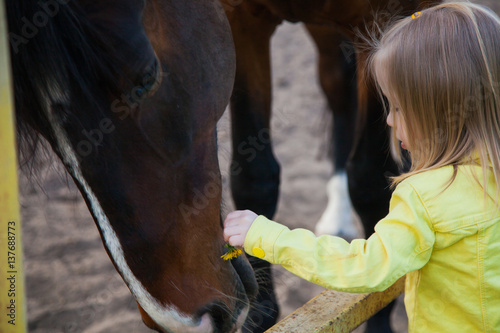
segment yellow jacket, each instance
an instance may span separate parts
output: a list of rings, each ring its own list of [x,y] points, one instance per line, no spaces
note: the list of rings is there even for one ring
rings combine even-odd
[[[385,290],[406,273],[405,303],[409,321],[409,332],[500,332],[500,216],[491,198],[485,199],[482,189],[473,174],[482,182],[481,168],[477,166],[459,166],[456,178],[450,186],[446,188],[453,173],[453,167],[448,166],[418,174],[406,179],[397,186],[391,199],[389,214],[376,225],[375,232],[368,240],[356,239],[349,243],[340,238],[332,236],[316,236],[309,231],[302,229],[291,230],[260,215],[252,225],[246,237],[244,245],[246,252],[283,267],[304,279],[331,289],[350,292],[368,292]],[[494,199],[496,191],[493,178],[489,179],[488,191]]]

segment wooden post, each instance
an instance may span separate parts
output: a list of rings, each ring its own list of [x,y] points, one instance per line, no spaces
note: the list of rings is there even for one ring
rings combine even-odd
[[[288,333],[329,332],[344,333],[351,332],[401,294],[404,290],[405,276],[396,282],[393,286],[382,292],[378,292],[361,294],[356,294],[341,292],[330,290],[325,291],[285,318],[267,331],[267,333]]]
[[[4,0],[0,0],[0,229],[0,333],[15,333],[26,332],[26,320],[23,265],[22,256],[22,245],[20,217],[18,196],[17,162],[15,138],[14,114],[11,71],[8,38],[8,30]]]

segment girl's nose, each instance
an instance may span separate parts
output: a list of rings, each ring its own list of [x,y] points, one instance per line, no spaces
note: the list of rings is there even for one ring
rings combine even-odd
[[[387,117],[386,121],[389,126],[393,127],[393,113],[394,112],[390,111]]]

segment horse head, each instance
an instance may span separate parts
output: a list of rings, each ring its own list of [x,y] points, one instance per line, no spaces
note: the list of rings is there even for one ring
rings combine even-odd
[[[248,299],[256,293],[256,283],[250,267],[244,258],[226,262],[220,258],[224,251],[220,211],[221,179],[217,157],[216,124],[225,108],[231,93],[235,67],[234,49],[229,28],[221,6],[217,1],[151,0],[111,0],[101,1],[79,0],[18,0],[7,3],[18,124],[25,140],[33,129],[48,141],[81,191],[98,228],[104,245],[114,265],[135,297],[144,321],[151,328],[164,332],[228,332],[236,330],[244,321],[248,308]]]

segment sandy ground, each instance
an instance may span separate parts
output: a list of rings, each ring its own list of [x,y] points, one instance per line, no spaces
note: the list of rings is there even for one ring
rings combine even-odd
[[[83,332],[87,333],[150,332],[142,323],[134,300],[112,265],[104,249],[93,221],[79,193],[58,164],[53,163],[38,171],[36,177],[28,181],[25,171],[20,177],[29,331],[38,333]],[[316,80],[314,48],[301,25],[282,24],[272,40],[273,76],[274,85],[273,128],[275,152],[282,166],[282,190],[276,219],[292,227],[313,228],[326,205],[325,185],[333,169],[326,155],[328,114],[325,100],[320,91]],[[275,267],[276,289],[283,317],[325,289],[299,279],[279,267]],[[230,133],[227,113],[219,123],[220,159],[224,181],[224,201],[227,212],[233,207],[228,190],[229,139]],[[395,332],[406,332],[406,317],[400,299],[393,319]],[[497,0],[484,0],[498,9],[500,4]]]

